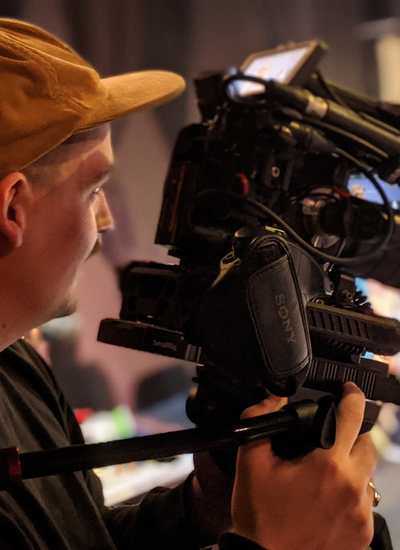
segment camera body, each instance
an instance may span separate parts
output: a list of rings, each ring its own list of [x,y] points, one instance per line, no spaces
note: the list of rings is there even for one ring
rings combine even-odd
[[[341,386],[347,379],[357,383],[369,399],[400,403],[400,386],[384,364],[361,358],[366,350],[388,356],[400,351],[400,327],[397,321],[376,316],[353,283],[356,276],[371,277],[400,288],[400,272],[394,265],[393,256],[400,247],[400,224],[383,190],[377,185],[378,200],[369,201],[350,193],[349,182],[360,187],[360,173],[374,183],[374,173],[394,185],[399,176],[400,141],[396,109],[326,83],[321,79],[305,74],[304,67],[315,70],[310,60],[320,50],[314,42],[306,62],[300,63],[303,87],[261,78],[248,71],[259,58],[253,55],[243,70],[228,75],[206,74],[195,81],[202,121],[185,127],[177,137],[166,181],[155,243],[168,247],[170,255],[180,260],[179,266],[136,262],[127,267],[120,282],[123,295],[121,320],[104,320],[100,326],[99,340],[189,360],[200,365],[197,379],[200,383],[201,404],[195,404],[194,422],[201,423],[211,410],[236,419],[241,410],[271,393],[284,396],[294,395],[301,386],[339,395]],[[297,82],[292,71],[282,71]]]

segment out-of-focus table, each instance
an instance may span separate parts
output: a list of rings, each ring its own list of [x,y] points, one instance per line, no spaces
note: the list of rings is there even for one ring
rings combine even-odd
[[[112,466],[95,470],[96,474],[101,478],[106,506],[112,506],[123,502],[139,500],[141,496],[157,486],[164,486],[171,487],[175,486],[185,479],[189,473],[193,470],[193,457],[190,453],[178,457],[170,461],[150,461]]]

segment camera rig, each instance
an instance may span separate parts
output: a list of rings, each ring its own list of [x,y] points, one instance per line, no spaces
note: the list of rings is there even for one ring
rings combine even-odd
[[[325,81],[315,66],[325,47],[316,41],[251,56],[239,71],[204,75],[195,80],[201,121],[182,129],[175,145],[166,181],[156,238],[180,264],[131,263],[120,276],[123,299],[120,319],[103,319],[97,338],[104,342],[191,361],[197,365],[197,395],[188,399],[187,414],[201,428],[114,442],[19,454],[16,448],[0,450],[1,490],[24,479],[136,460],[167,457],[178,453],[228,450],[250,441],[270,436],[275,452],[286,458],[318,447],[328,448],[334,443],[335,429],[334,403],[340,399],[343,382],[354,381],[368,398],[363,430],[370,430],[378,415],[380,402],[400,403],[400,384],[384,363],[363,357],[366,351],[387,356],[400,352],[400,322],[375,315],[367,300],[355,287],[355,277],[369,277],[400,288],[400,273],[395,260],[400,257],[400,219],[381,186],[387,182],[395,187],[400,180],[400,107],[379,102]],[[242,410],[272,394],[289,397],[293,402],[280,411],[257,419],[239,420]],[[379,201],[371,202],[351,194],[349,183],[361,173],[375,188]],[[275,75],[285,75],[281,82],[264,78],[271,66]],[[296,59],[288,71],[288,54]]]
[[[342,384],[351,379],[363,390],[368,400],[400,404],[400,384],[383,363],[362,357],[366,351],[387,356],[400,352],[400,326],[397,321],[375,315],[365,297],[355,288],[355,277],[372,277],[388,285],[400,287],[400,274],[394,259],[400,256],[400,230],[398,212],[393,209],[377,177],[396,186],[400,178],[400,111],[398,106],[385,104],[329,83],[314,69],[302,87],[254,76],[243,71],[202,75],[195,82],[202,122],[185,127],[178,136],[165,184],[156,242],[168,248],[171,256],[179,259],[179,266],[134,261],[121,276],[123,300],[120,320],[103,320],[98,334],[101,341],[197,362],[199,388],[195,398],[188,401],[188,417],[201,426],[235,425],[243,409],[270,394],[298,397],[301,387],[339,397]],[[360,174],[373,184],[382,205],[351,195],[348,183]],[[371,427],[378,412],[370,403],[365,422]]]

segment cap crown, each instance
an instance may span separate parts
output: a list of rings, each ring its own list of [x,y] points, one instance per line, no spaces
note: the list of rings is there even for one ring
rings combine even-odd
[[[76,131],[86,130],[137,110],[152,107],[167,101],[182,92],[185,86],[183,79],[177,75],[164,71],[146,71],[111,77],[102,80],[95,69],[64,43],[45,31],[31,24],[16,20],[0,19],[0,177],[23,168],[50,151]]]

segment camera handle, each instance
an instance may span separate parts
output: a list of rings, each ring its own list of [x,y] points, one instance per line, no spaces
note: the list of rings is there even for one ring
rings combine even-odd
[[[139,461],[171,457],[178,454],[220,450],[232,448],[257,440],[268,438],[280,445],[285,441],[289,446],[294,437],[297,441],[300,433],[308,450],[318,447],[328,449],[334,444],[336,431],[336,412],[334,402],[324,398],[318,402],[306,400],[291,404],[278,412],[253,418],[240,420],[235,428],[225,431],[211,432],[198,428],[104,443],[75,445],[68,447],[33,452],[19,453],[17,446],[0,450],[0,490],[9,490],[23,480],[135,461]]]

